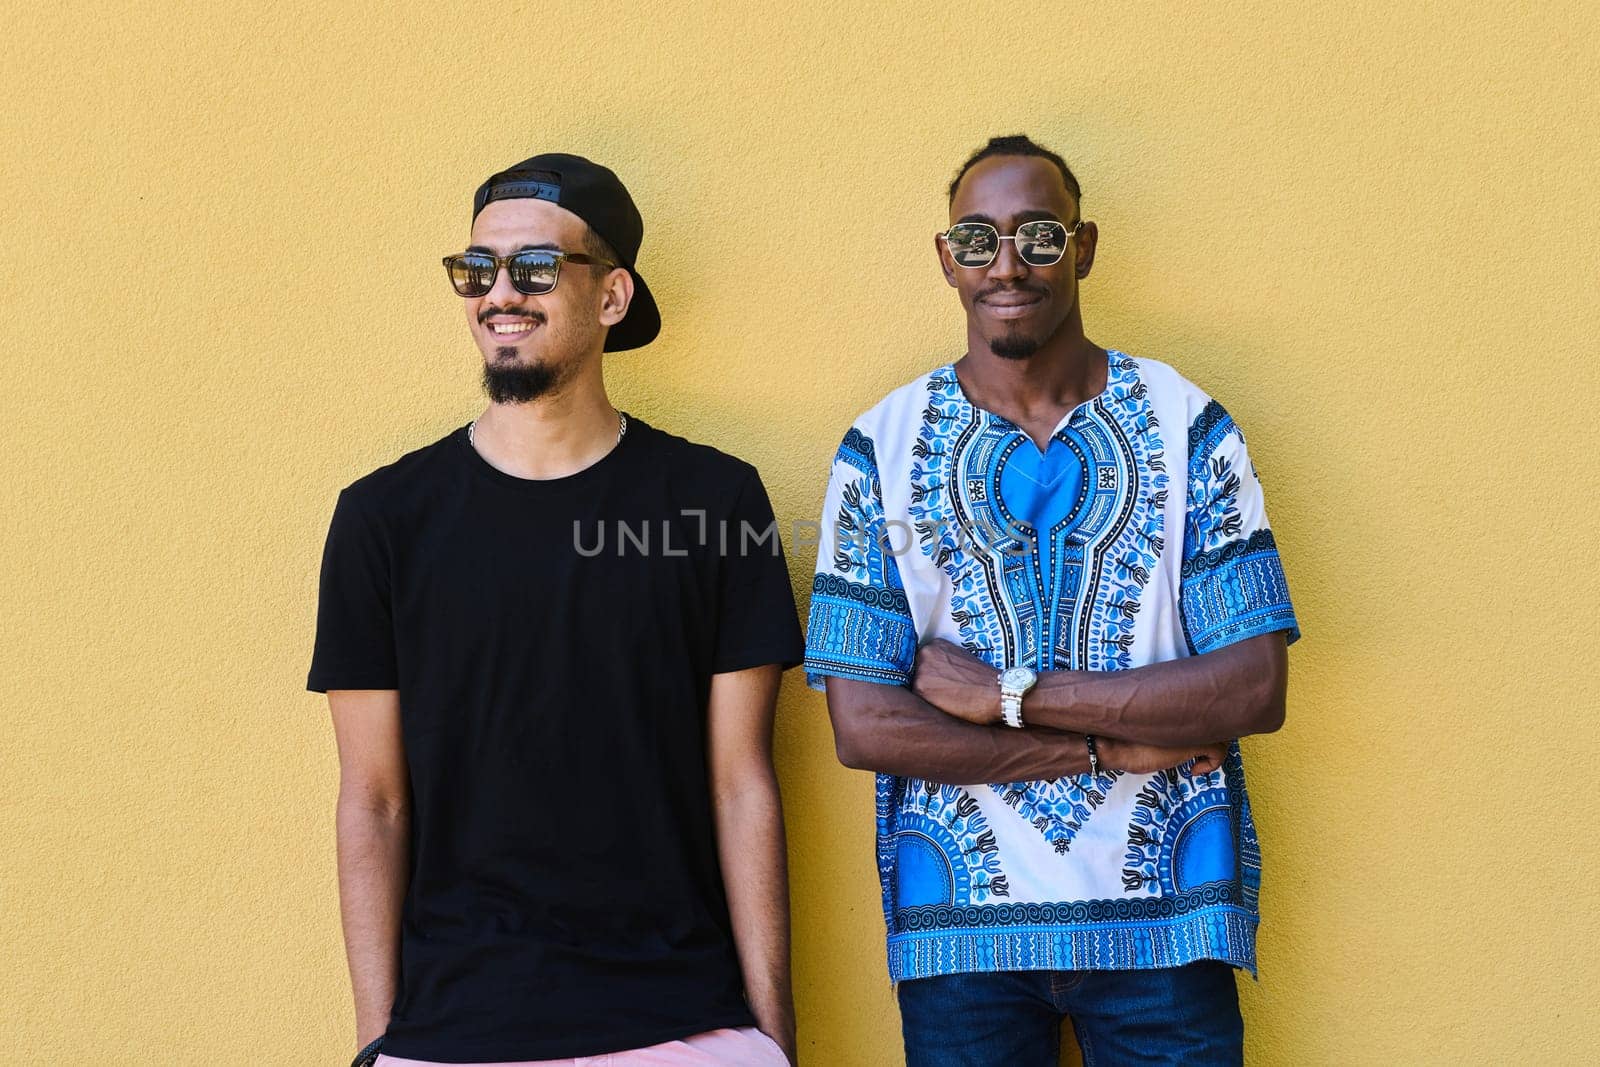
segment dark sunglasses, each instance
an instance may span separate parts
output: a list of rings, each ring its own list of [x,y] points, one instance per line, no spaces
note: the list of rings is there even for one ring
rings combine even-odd
[[[513,286],[518,292],[528,295],[542,295],[553,291],[558,282],[561,263],[565,260],[614,268],[619,264],[582,253],[547,250],[522,250],[503,257],[479,252],[469,252],[442,257],[454,290],[463,297],[482,297],[492,290],[499,269],[504,265]]]
[[[1062,222],[1052,220],[1035,220],[1018,225],[1015,235],[1001,235],[992,224],[977,222],[960,222],[938,236],[945,241],[954,262],[960,267],[979,268],[988,266],[996,257],[1001,241],[1014,241],[1019,258],[1027,265],[1041,267],[1056,264],[1065,254],[1068,242],[1084,225],[1080,219],[1069,231]]]

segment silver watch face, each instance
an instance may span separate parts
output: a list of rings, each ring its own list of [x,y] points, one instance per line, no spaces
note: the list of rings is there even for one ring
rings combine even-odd
[[[1012,691],[1023,691],[1035,684],[1037,676],[1033,670],[1026,667],[1017,666],[1009,668],[1002,672],[999,679],[1002,689]]]

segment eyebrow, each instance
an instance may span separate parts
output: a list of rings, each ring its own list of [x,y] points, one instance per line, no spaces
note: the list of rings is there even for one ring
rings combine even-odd
[[[536,250],[542,250],[559,251],[559,246],[551,241],[537,244],[524,243],[515,251]],[[493,249],[482,245],[469,245],[466,252],[490,255],[498,255]]]

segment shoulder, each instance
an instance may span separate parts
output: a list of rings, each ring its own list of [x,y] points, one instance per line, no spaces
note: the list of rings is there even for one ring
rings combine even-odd
[[[1167,362],[1149,357],[1135,357],[1112,349],[1111,358],[1131,367],[1140,382],[1144,383],[1153,395],[1180,402],[1185,409],[1201,410],[1213,399],[1206,391]]]
[[[879,401],[856,418],[852,426],[864,432],[903,419],[909,414],[919,418],[932,398],[956,386],[953,371],[948,363],[924,373],[887,393]]]
[[[1139,380],[1148,388],[1153,402],[1178,415],[1188,437],[1188,451],[1191,456],[1202,456],[1212,451],[1230,432],[1242,438],[1242,433],[1223,404],[1203,388],[1166,362],[1146,357],[1133,357],[1114,352],[1112,356],[1119,356],[1131,362]]]
[[[638,433],[646,447],[645,451],[657,464],[695,479],[716,482],[741,482],[751,477],[759,477],[755,466],[741,458],[709,444],[698,442],[647,423],[642,419],[630,415],[628,434]]]
[[[855,418],[844,434],[834,460],[865,468],[877,466],[879,449],[885,442],[899,440],[910,427],[920,427],[931,404],[949,392],[959,388],[949,363],[927,372],[892,390]]]
[[[759,471],[752,463],[714,446],[666,431],[630,415],[628,435],[640,432],[638,441],[645,477],[659,478],[674,506],[680,509],[702,509],[716,515],[751,508],[759,509],[766,492]]]
[[[381,516],[419,493],[426,494],[428,485],[437,477],[447,462],[449,450],[460,445],[455,439],[465,432],[464,427],[457,427],[432,442],[415,448],[355,479],[341,490],[341,498],[369,513]]]

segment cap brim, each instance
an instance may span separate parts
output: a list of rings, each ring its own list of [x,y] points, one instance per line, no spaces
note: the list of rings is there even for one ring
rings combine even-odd
[[[660,329],[659,311],[653,296],[645,282],[635,269],[628,268],[634,283],[634,293],[627,312],[623,320],[608,330],[604,345],[604,351],[625,351],[645,346],[657,337]]]

